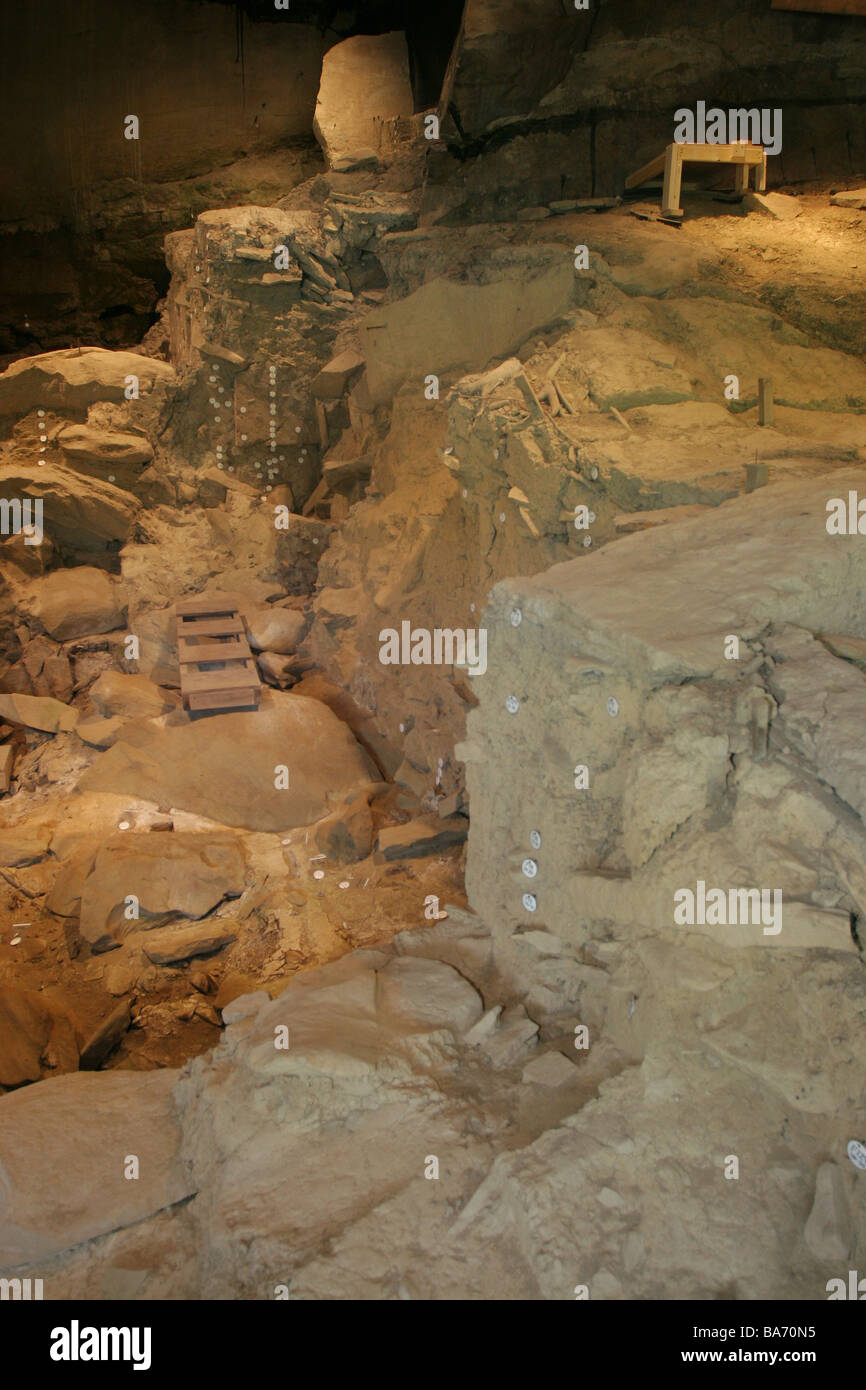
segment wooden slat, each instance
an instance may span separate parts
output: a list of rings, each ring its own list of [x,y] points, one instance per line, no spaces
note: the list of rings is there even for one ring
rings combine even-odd
[[[625,188],[632,188],[663,172],[665,161],[665,153],[652,160],[625,180]]]
[[[778,10],[795,11],[811,13],[855,16],[866,17],[866,0],[772,0],[772,8]]]
[[[201,597],[179,601],[175,606],[175,610],[178,616],[236,613],[238,609],[238,599],[230,595],[217,594],[206,597]]]
[[[185,667],[181,674],[183,693],[199,693],[211,690],[218,691],[251,683],[256,684],[258,680],[254,664],[251,660],[242,662],[235,662],[221,670],[202,671],[195,668]]]
[[[754,165],[761,164],[764,152],[762,146],[745,143],[717,144],[684,142],[679,144],[682,160],[691,162],[728,163]]]
[[[195,663],[236,659],[242,660],[251,658],[251,651],[245,638],[228,638],[224,641],[204,642],[197,644],[184,637],[179,637],[178,642],[180,663]]]
[[[214,618],[188,619],[178,622],[178,634],[184,637],[202,635],[216,636],[221,635],[231,636],[244,633],[244,625],[239,616],[230,618]]]
[[[260,699],[260,687],[248,687],[218,692],[193,694],[187,698],[186,707],[193,710],[214,710],[227,709],[246,706],[258,706]]]

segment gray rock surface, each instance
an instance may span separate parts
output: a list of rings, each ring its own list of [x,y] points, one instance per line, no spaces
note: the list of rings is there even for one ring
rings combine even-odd
[[[171,1096],[176,1074],[163,1071],[147,1075],[121,1072],[61,1077],[2,1098],[3,1124],[0,1130],[0,1266],[12,1267],[62,1251],[94,1237],[136,1223],[190,1196],[194,1189],[178,1156],[178,1130]],[[138,1175],[133,1177],[132,1158],[137,1161]]]

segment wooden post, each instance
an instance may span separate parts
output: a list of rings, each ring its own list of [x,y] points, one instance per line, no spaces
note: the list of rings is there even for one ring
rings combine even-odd
[[[757,166],[756,171],[755,189],[759,192],[766,192],[767,162],[767,157],[766,152],[762,150],[762,156],[761,163]]]
[[[768,464],[760,464],[756,461],[754,464],[745,464],[746,476],[746,485],[745,489],[746,493],[750,493],[758,488],[766,485],[768,480]]]
[[[745,162],[735,165],[734,178],[734,191],[736,194],[743,195],[748,191],[749,185],[749,181],[750,165]]]
[[[759,378],[758,389],[759,422],[760,426],[772,426],[774,422],[773,413],[773,384],[771,378]]]
[[[682,167],[683,158],[681,145],[675,142],[667,146],[665,153],[664,178],[661,215],[671,217],[683,217],[683,210],[680,206]]]

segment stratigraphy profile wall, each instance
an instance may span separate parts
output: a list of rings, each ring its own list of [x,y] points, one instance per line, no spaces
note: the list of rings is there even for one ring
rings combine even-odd
[[[102,208],[101,187],[116,179],[159,181],[181,178],[311,131],[325,41],[318,29],[299,25],[239,25],[234,7],[177,0],[92,0],[88,5],[53,5],[48,25],[44,6],[4,6],[0,19],[1,50],[20,64],[15,81],[5,82],[0,111],[4,132],[0,162],[0,222],[63,217],[77,227],[86,226]],[[50,108],[34,123],[32,106],[21,99],[29,81],[30,89],[51,93]],[[125,117],[136,115],[141,130],[137,139],[123,138]]]

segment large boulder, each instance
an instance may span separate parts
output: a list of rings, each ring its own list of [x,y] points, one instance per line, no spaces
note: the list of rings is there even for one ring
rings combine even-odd
[[[285,655],[294,653],[305,632],[307,621],[303,614],[295,610],[264,605],[250,605],[243,608],[249,642],[253,650]]]
[[[17,360],[0,375],[0,416],[22,416],[38,406],[60,411],[82,412],[96,401],[124,401],[130,375],[137,377],[140,396],[149,393],[157,383],[174,381],[174,370],[169,364],[130,352],[114,352],[98,348],[82,349],[66,349]]]
[[[48,634],[59,641],[109,632],[123,625],[125,617],[125,606],[120,585],[103,570],[88,565],[69,569],[55,570],[33,584],[33,612]]]
[[[165,1069],[145,1075],[122,1071],[93,1074],[84,1073],[53,1079],[0,1099],[0,1267],[37,1260],[139,1221],[190,1196],[194,1190],[178,1152],[179,1138],[171,1092],[178,1073]],[[135,1180],[130,1180],[130,1159],[134,1156],[138,1165]]]
[[[143,468],[153,459],[154,451],[146,437],[115,430],[98,428],[92,424],[67,426],[58,436],[58,442],[71,467],[83,473],[107,478],[110,482],[129,488],[134,486]]]
[[[90,690],[90,697],[95,708],[103,718],[122,716],[129,719],[155,717],[168,712],[178,704],[177,696],[173,692],[167,693],[145,676],[120,672],[111,669],[103,672],[94,683]]]
[[[352,790],[377,778],[375,769],[346,726],[321,702],[289,693],[266,690],[259,711],[221,714],[174,727],[142,728],[115,743],[80,779],[79,788],[134,796],[220,820],[223,824],[265,831],[279,831],[321,820]],[[281,765],[289,769],[288,787],[274,785],[286,779],[277,772]]]
[[[175,832],[155,834],[144,833],[118,834],[100,848],[82,889],[80,927],[82,937],[97,951],[112,949],[128,931],[138,928],[157,927],[178,918],[201,918],[225,898],[242,894],[245,879],[243,848],[233,836]]]
[[[86,478],[70,470],[52,466],[10,464],[0,469],[0,499],[31,499],[42,506],[41,527],[46,537],[52,544],[75,551],[95,552],[107,550],[127,537],[138,504],[131,495],[110,483],[94,478]]]

